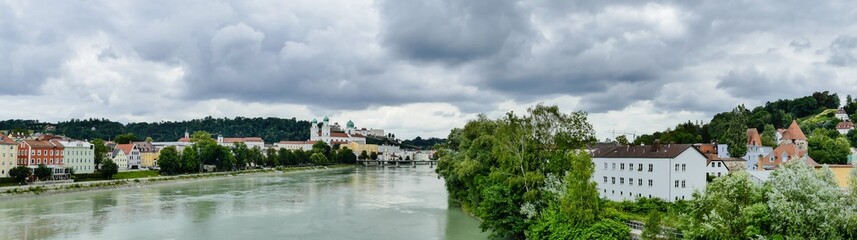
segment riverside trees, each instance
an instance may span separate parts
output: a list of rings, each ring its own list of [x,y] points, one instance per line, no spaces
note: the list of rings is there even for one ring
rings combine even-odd
[[[356,162],[356,156],[353,151],[347,148],[335,149],[322,142],[316,143],[311,151],[280,149],[270,148],[264,151],[258,147],[249,148],[245,143],[236,143],[229,147],[220,145],[212,139],[209,133],[200,131],[193,134],[191,138],[192,145],[179,152],[175,147],[168,147],[162,150],[159,162],[161,173],[167,175],[171,174],[192,173],[201,172],[203,164],[208,165],[214,165],[218,171],[240,170],[252,166],[263,166],[272,167],[305,165],[309,164],[326,165],[339,163],[352,164]]]
[[[594,141],[594,130],[588,122],[586,112],[561,113],[556,106],[537,105],[527,110],[525,117],[509,113],[499,120],[489,120],[483,115],[467,123],[464,128],[451,130],[447,143],[440,149],[437,171],[444,179],[451,198],[461,204],[463,208],[483,220],[481,226],[483,230],[491,230],[491,238],[524,239],[585,239],[595,237],[602,239],[628,239],[628,230],[626,226],[603,215],[595,183],[590,180],[595,169],[589,156],[583,149],[585,145]]]

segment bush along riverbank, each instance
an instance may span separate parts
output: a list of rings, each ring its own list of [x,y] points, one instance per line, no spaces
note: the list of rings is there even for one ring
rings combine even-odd
[[[4,187],[0,189],[0,199],[4,199],[50,194],[110,189],[125,188],[133,188],[162,183],[181,183],[199,180],[204,180],[217,179],[242,175],[257,174],[275,174],[318,171],[342,169],[350,167],[354,167],[354,165],[333,165],[331,166],[282,167],[270,169],[260,169],[226,172],[219,172],[165,176],[122,179],[80,182],[48,185]]]

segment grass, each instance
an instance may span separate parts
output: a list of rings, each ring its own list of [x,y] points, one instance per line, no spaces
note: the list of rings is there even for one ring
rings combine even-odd
[[[159,171],[147,170],[141,170],[143,171],[138,171],[120,172],[114,175],[112,179],[131,179],[142,178],[155,177],[160,176],[158,172]]]

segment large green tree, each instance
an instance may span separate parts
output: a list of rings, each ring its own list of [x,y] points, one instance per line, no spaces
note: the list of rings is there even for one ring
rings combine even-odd
[[[39,164],[35,170],[33,171],[33,175],[37,177],[39,181],[44,181],[49,179],[52,175],[52,170],[45,165],[43,164]]]
[[[183,168],[181,162],[181,157],[178,152],[175,146],[169,146],[160,151],[158,161],[158,165],[160,169],[161,174],[166,175],[178,174],[183,172]]]
[[[328,159],[321,153],[313,153],[310,158],[310,160],[313,164],[318,165],[327,165],[328,163]]]
[[[192,147],[187,147],[182,151],[181,158],[181,164],[183,173],[196,173],[200,172],[202,167],[202,163],[199,157],[199,151],[197,147],[191,146]]]
[[[109,150],[105,143],[105,141],[101,139],[96,139],[91,142],[93,145],[94,157],[94,161],[95,169],[97,170],[101,164],[101,162],[108,158],[108,154]]]
[[[766,124],[762,133],[761,136],[762,145],[764,146],[771,147],[775,147],[779,144],[776,141],[776,131],[775,127],[771,124]]]
[[[112,179],[113,175],[114,175],[119,172],[118,171],[118,166],[116,163],[109,159],[105,159],[102,163],[102,167],[99,169],[99,173],[106,179]]]
[[[24,183],[31,174],[31,169],[25,166],[18,166],[9,170],[9,175],[18,182],[22,184]]]
[[[847,163],[848,155],[850,155],[850,145],[849,140],[845,137],[839,136],[832,138],[829,133],[834,133],[836,131],[820,129],[816,129],[810,136],[808,139],[809,147],[809,156],[817,162],[823,164],[843,164]]]
[[[740,171],[716,179],[706,187],[704,192],[695,192],[689,208],[691,210],[685,222],[686,226],[685,236],[691,239],[748,239],[763,236],[769,226],[767,205],[764,201],[762,187],[752,181],[748,172]]]
[[[127,144],[138,140],[138,139],[135,134],[131,133],[123,133],[125,134],[120,134],[115,137],[114,141],[119,144]]]
[[[248,164],[248,159],[250,159],[251,151],[245,143],[241,142],[237,142],[233,144],[232,151],[235,161],[235,168],[239,170],[245,169]]]
[[[802,161],[788,161],[766,182],[766,188],[770,189],[767,193],[767,203],[770,213],[772,232],[783,236],[787,239],[840,239],[845,238],[844,234],[850,232],[845,228],[847,211],[844,192],[839,188],[829,169],[825,168],[818,171],[808,166]]]
[[[743,105],[741,105],[732,110],[732,111],[724,116],[724,121],[720,127],[723,131],[719,139],[720,143],[728,144],[728,152],[730,157],[743,157],[747,151],[747,112]]]

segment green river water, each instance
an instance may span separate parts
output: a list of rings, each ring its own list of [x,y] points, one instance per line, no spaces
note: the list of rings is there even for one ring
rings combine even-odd
[[[442,180],[427,165],[414,168],[393,168],[357,167],[326,171],[273,175],[251,175],[214,180],[151,186],[135,189],[108,190],[51,195],[32,198],[0,201],[0,239],[404,239],[408,240],[429,239],[485,239],[487,235],[479,230],[477,221],[449,203]]]

